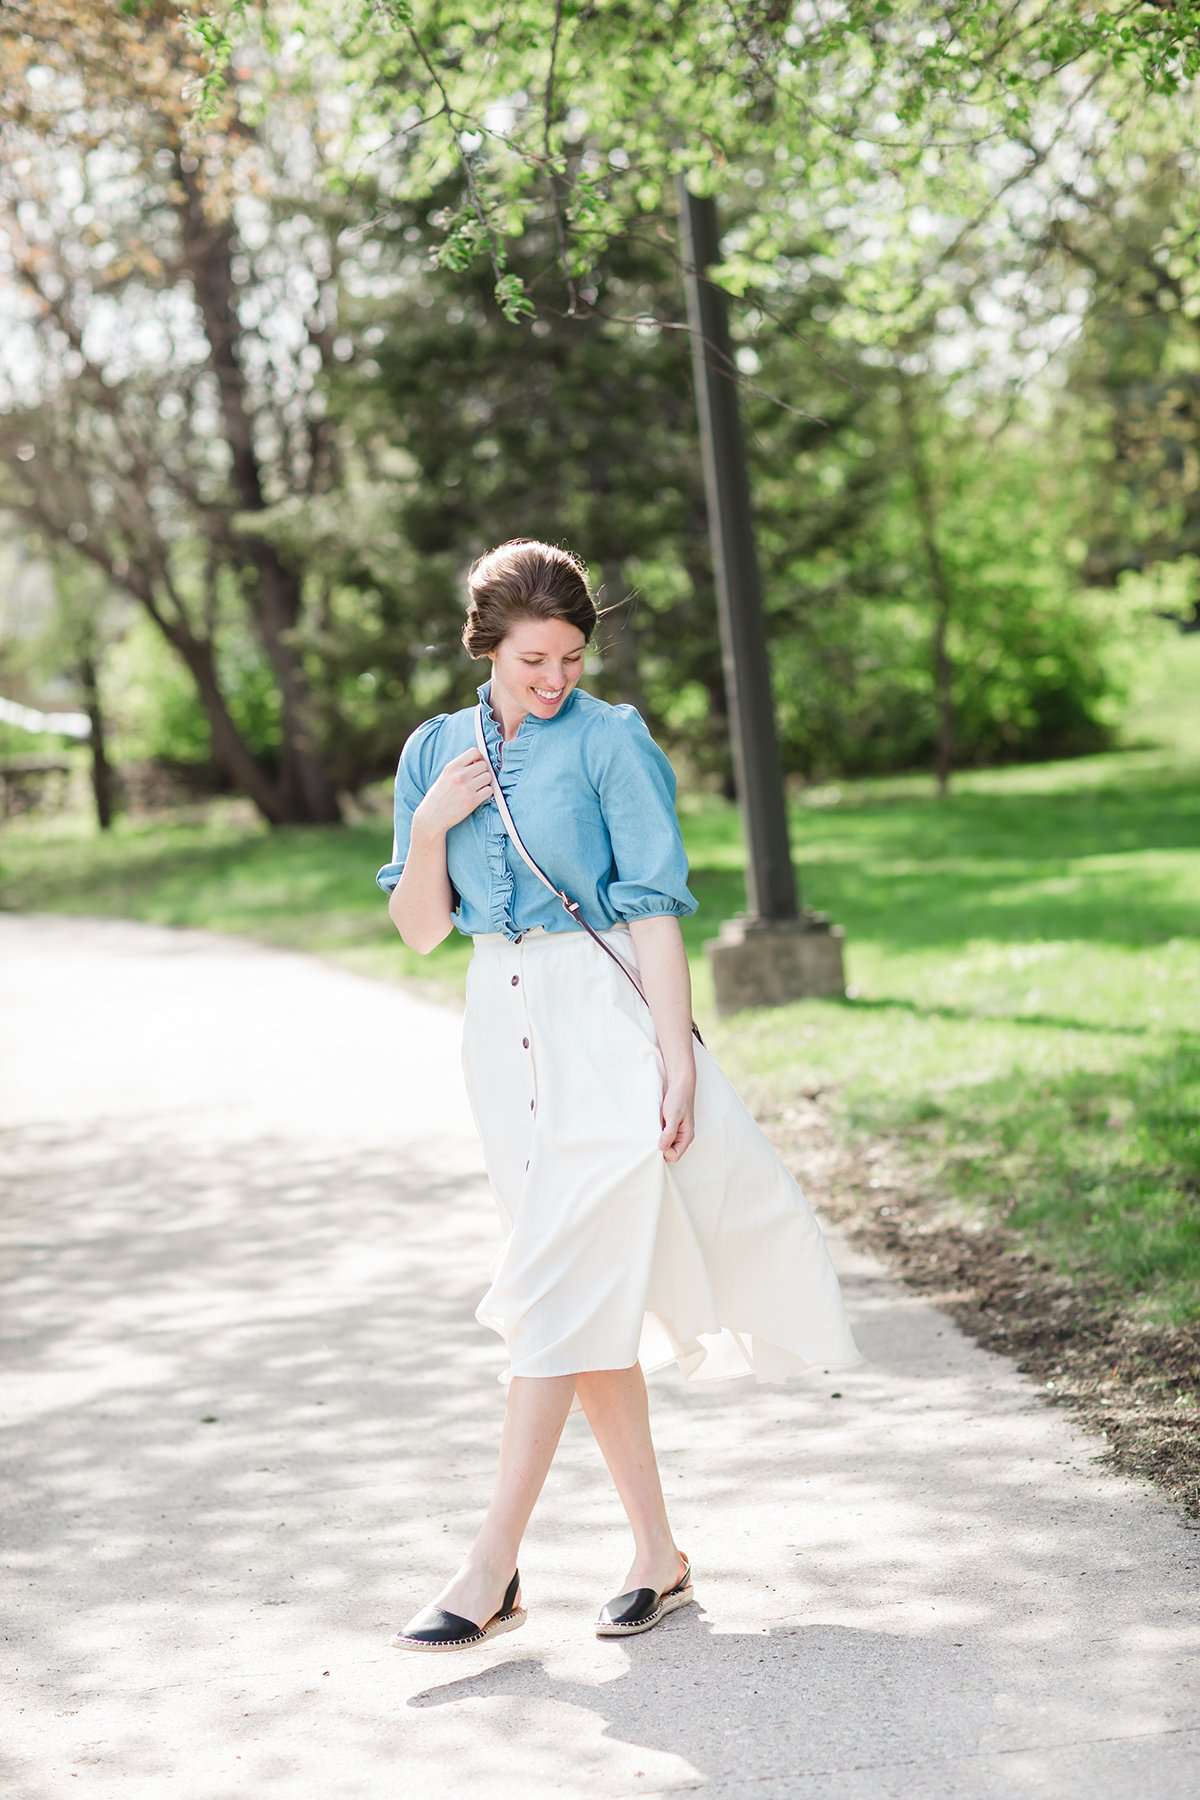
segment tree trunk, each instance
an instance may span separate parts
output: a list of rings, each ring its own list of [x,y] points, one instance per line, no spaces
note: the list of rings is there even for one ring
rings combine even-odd
[[[292,822],[341,823],[342,814],[336,789],[321,760],[317,745],[316,702],[299,658],[288,637],[300,616],[300,579],[280,562],[272,547],[260,541],[250,543],[261,600],[256,612],[258,634],[277,678],[282,710],[281,787],[284,804]]]
[[[209,726],[214,759],[237,790],[249,798],[269,825],[292,822],[278,787],[242,736],[223,697],[217,673],[215,648],[211,639],[197,636],[179,615],[169,616],[159,602],[150,570],[140,567],[119,571],[97,535],[92,535],[81,544],[82,553],[101,569],[110,582],[140,604],[191,674]],[[45,515],[34,508],[34,515],[45,528]]]
[[[250,799],[265,821],[272,825],[295,822],[290,816],[279,787],[272,781],[242,737],[228,709],[218,681],[212,644],[197,639],[173,637],[171,641],[191,672],[208,721],[214,758],[238,790]]]
[[[231,454],[231,477],[238,509],[247,514],[262,513],[266,503],[240,349],[241,335],[233,268],[237,237],[229,220],[212,221],[205,212],[201,184],[180,147],[175,154],[175,175],[186,197],[179,211],[182,245],[208,344],[219,395],[224,434]],[[336,790],[320,760],[317,741],[315,700],[290,635],[300,620],[302,595],[299,574],[284,564],[273,546],[251,530],[242,536],[245,553],[253,569],[256,587],[251,606],[254,625],[277,680],[281,699],[282,735],[279,802],[289,823],[340,823],[342,816]]]
[[[113,816],[112,773],[107,754],[105,723],[101,700],[97,667],[92,654],[86,653],[81,656],[78,669],[84,700],[84,707],[90,722],[90,774],[98,825],[101,830],[110,830]]]

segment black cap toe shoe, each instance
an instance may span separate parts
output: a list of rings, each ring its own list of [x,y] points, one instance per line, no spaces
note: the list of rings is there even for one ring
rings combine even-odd
[[[389,1645],[409,1650],[434,1652],[466,1649],[485,1642],[492,1637],[517,1628],[526,1622],[527,1612],[519,1603],[519,1568],[509,1583],[498,1611],[482,1625],[457,1614],[432,1605],[420,1612],[389,1640]]]
[[[682,1551],[683,1573],[673,1586],[660,1592],[647,1587],[636,1588],[607,1601],[601,1609],[595,1627],[596,1634],[604,1636],[623,1636],[651,1629],[670,1611],[694,1599],[690,1562]]]

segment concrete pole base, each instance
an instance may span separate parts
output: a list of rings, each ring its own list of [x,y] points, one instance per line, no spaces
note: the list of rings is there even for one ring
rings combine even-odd
[[[722,922],[717,938],[704,945],[711,966],[717,1014],[724,1015],[744,1008],[780,1004],[806,997],[844,997],[843,927],[830,923],[827,915],[802,908],[801,916],[793,920],[764,920],[741,914]]]

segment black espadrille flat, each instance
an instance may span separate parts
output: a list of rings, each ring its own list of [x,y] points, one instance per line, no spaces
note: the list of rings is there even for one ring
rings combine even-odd
[[[666,1613],[694,1599],[690,1563],[685,1553],[679,1552],[683,1560],[683,1573],[673,1586],[660,1592],[647,1587],[640,1587],[617,1596],[605,1603],[597,1619],[595,1629],[597,1635],[622,1636],[644,1631],[656,1625]]]
[[[528,1613],[520,1602],[519,1569],[514,1572],[497,1612],[481,1626],[455,1613],[433,1605],[427,1606],[389,1640],[390,1646],[417,1651],[439,1652],[466,1649],[525,1624]]]

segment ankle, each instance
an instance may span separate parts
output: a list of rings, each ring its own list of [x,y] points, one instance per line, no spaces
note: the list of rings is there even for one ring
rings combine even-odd
[[[635,1560],[641,1562],[652,1562],[682,1555],[674,1541],[672,1534],[668,1531],[664,1534],[656,1534],[635,1540]]]
[[[463,1560],[469,1570],[508,1581],[518,1563],[519,1546],[515,1549],[510,1546],[482,1543],[471,1547]]]

